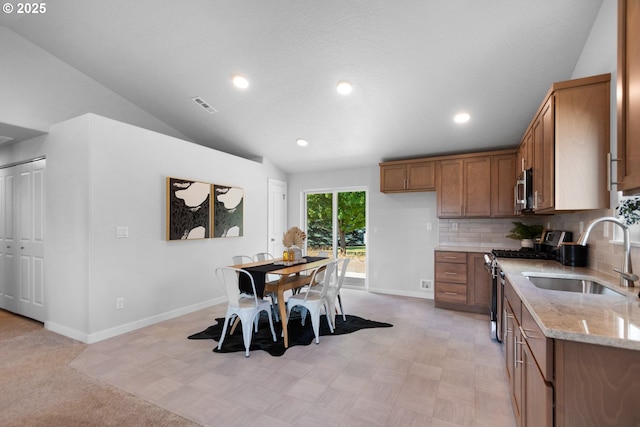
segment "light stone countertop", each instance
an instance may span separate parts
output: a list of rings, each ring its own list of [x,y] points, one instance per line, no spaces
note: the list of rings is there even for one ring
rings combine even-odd
[[[436,246],[435,251],[459,252],[480,253],[491,253],[491,250],[496,247],[492,247],[488,248],[479,246]]]
[[[636,350],[640,350],[640,298],[638,298],[639,287],[629,288],[620,285],[615,277],[605,275],[589,268],[579,267],[568,267],[554,261],[498,258],[498,262],[506,277],[545,335],[550,338],[574,341]],[[577,276],[599,282],[623,294],[615,295],[586,294],[571,292],[539,289],[522,273],[532,273],[570,278]]]

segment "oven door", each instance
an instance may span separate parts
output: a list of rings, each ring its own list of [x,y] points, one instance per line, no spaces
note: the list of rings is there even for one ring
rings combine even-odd
[[[485,261],[485,267],[491,275],[491,289],[490,310],[489,314],[490,320],[491,338],[501,342],[500,334],[498,330],[499,326],[498,319],[499,312],[498,289],[499,282],[497,273],[498,267],[495,259],[492,255],[486,254],[484,255]]]

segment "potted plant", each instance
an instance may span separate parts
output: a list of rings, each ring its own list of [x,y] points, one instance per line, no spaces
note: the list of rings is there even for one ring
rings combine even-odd
[[[511,239],[520,240],[522,247],[533,248],[534,244],[533,238],[534,239],[541,236],[543,230],[543,226],[538,224],[528,225],[521,222],[513,222],[514,226],[506,237]]]
[[[639,222],[640,222],[640,197],[632,197],[622,200],[616,208],[617,215],[622,218],[627,226],[631,226]]]

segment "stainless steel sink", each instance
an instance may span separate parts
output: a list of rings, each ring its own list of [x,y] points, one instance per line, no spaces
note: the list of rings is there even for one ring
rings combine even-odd
[[[542,277],[540,276],[526,276],[536,287],[543,289],[591,294],[612,295],[625,295],[623,294],[592,280],[575,278]]]

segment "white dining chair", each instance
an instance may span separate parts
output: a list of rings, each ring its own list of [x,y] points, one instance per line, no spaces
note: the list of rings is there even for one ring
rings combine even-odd
[[[302,325],[304,325],[306,317],[306,311],[309,311],[312,323],[316,344],[319,344],[319,337],[320,315],[321,308],[324,307],[327,314],[328,312],[328,306],[326,293],[330,282],[332,274],[336,265],[335,261],[323,266],[319,267],[313,271],[310,281],[310,285],[306,287],[300,292],[290,297],[287,302],[287,325],[290,318],[290,314],[293,307],[299,306],[303,308],[301,311],[302,319]],[[334,328],[331,322],[330,316],[326,315],[330,330],[333,333]],[[310,290],[315,286],[320,287],[320,292],[316,291]]]
[[[230,267],[221,267],[216,270],[216,274],[228,299],[228,305],[225,317],[222,334],[217,348],[221,349],[225,338],[228,327],[232,320],[239,318],[242,325],[243,337],[243,342],[246,350],[245,355],[249,358],[249,352],[252,336],[252,329],[258,330],[259,314],[263,311],[267,312],[274,343],[276,340],[276,336],[271,312],[272,308],[271,300],[259,299],[256,295],[255,284],[250,273],[244,270]],[[239,274],[245,274],[249,277],[253,291],[253,295],[241,294],[239,288]]]
[[[340,294],[340,289],[342,288],[349,263],[351,259],[349,258],[340,258],[336,264],[336,274],[331,276],[333,278],[327,291],[327,300],[332,323],[335,327],[336,301],[337,299],[343,321],[346,321],[346,316],[343,307]]]
[[[267,252],[259,252],[261,253],[256,253],[253,258],[254,258],[255,261],[263,261],[275,259],[275,257],[271,254]]]
[[[233,263],[233,265],[238,265],[243,264],[250,263],[254,262],[254,258],[250,256],[246,255],[237,255],[232,257]]]

